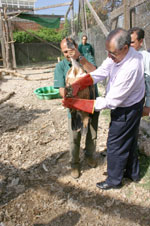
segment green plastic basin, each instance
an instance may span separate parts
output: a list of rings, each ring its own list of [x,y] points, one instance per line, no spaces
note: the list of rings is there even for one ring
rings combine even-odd
[[[46,100],[60,98],[59,89],[56,89],[52,86],[48,86],[50,87],[44,87],[38,88],[35,90],[34,91],[34,92],[38,98],[44,100],[42,99]]]

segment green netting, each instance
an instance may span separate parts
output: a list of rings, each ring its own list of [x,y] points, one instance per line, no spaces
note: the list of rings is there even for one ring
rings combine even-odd
[[[51,18],[40,16],[38,15],[37,17],[37,15],[21,13],[21,14],[17,16],[20,18],[30,20],[35,22],[39,24],[44,27],[51,28],[59,28],[60,24],[60,17],[55,17],[55,16]]]

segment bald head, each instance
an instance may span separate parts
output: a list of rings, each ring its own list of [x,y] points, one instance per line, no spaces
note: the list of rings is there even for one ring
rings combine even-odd
[[[121,62],[128,52],[130,44],[130,36],[127,31],[121,28],[118,28],[110,32],[106,39],[106,49],[108,53],[108,57],[109,57],[116,63],[117,63]]]
[[[65,58],[69,61],[71,61],[69,54],[68,50],[69,51],[71,49],[77,48],[77,44],[75,42],[72,38],[65,38],[61,41],[60,46]]]
[[[67,48],[67,43],[66,38],[62,40],[60,44],[61,50],[65,45]]]
[[[61,42],[60,46],[64,46],[67,45],[68,47],[68,48],[72,49],[78,46],[77,45],[76,43],[72,38],[68,37],[64,39],[61,41]]]
[[[127,30],[120,28],[118,28],[110,32],[106,39],[106,42],[109,43],[113,42],[114,43],[117,50],[118,50],[122,49],[126,44],[129,48],[131,40],[129,33],[127,32],[129,31],[125,31]]]

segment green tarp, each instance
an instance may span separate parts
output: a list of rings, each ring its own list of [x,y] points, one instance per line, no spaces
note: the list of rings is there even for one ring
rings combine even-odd
[[[44,27],[51,28],[59,28],[60,24],[60,17],[54,17],[56,16],[52,17],[44,16],[37,15],[39,16],[32,14],[33,15],[29,14],[21,13],[21,14],[17,16],[20,18],[30,20],[35,22],[39,24]]]

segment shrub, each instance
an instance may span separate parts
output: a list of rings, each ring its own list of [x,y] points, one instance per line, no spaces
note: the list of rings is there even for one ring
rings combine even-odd
[[[63,30],[59,31],[55,30],[57,29],[46,28],[42,28],[37,31],[30,30],[28,31],[32,33],[33,34],[34,34],[40,38],[49,42],[60,43],[60,42],[63,38],[64,34],[63,36]],[[14,32],[13,33],[13,39],[18,43],[26,43],[37,42],[41,42],[37,38],[32,36],[28,33],[24,31],[16,31]]]

